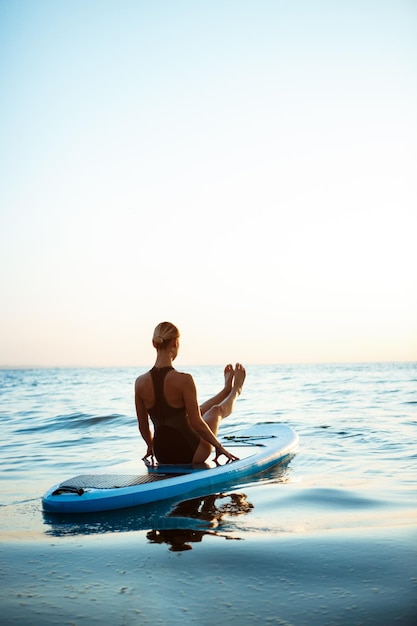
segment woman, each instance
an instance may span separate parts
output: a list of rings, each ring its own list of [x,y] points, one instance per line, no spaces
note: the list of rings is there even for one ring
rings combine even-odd
[[[238,459],[221,445],[216,436],[221,420],[232,413],[236,399],[240,395],[245,378],[245,370],[239,363],[234,370],[232,365],[227,365],[224,372],[226,384],[220,393],[199,407],[195,385],[192,375],[176,371],[172,365],[178,353],[179,347],[179,330],[170,322],[163,322],[154,329],[153,344],[157,352],[155,365],[150,371],[138,377],[135,383],[135,401],[139,430],[148,447],[144,460],[147,464],[154,464],[154,457],[161,464],[180,464],[203,463],[215,448],[215,462],[223,454],[229,462]],[[149,416],[152,420],[154,433],[151,432]]]

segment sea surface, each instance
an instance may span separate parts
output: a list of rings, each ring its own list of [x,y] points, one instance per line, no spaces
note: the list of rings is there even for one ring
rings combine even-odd
[[[89,472],[143,471],[144,444],[139,435],[133,402],[133,381],[145,368],[48,369],[0,370],[0,467],[1,495],[0,518],[0,606],[5,624],[101,623],[106,616],[111,624],[209,624],[230,618],[241,624],[416,624],[417,616],[417,363],[376,363],[371,364],[247,365],[247,381],[233,415],[223,422],[224,435],[258,422],[288,423],[300,436],[299,450],[287,463],[246,481],[232,490],[117,512],[62,518],[42,513],[41,496],[46,489],[68,477]],[[178,367],[193,374],[201,402],[218,392],[223,384],[223,366]]]

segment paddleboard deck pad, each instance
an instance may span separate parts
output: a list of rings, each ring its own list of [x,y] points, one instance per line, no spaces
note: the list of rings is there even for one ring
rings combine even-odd
[[[88,474],[76,476],[51,487],[43,496],[42,503],[44,511],[51,513],[83,513],[113,510],[137,506],[188,494],[196,490],[207,488],[208,491],[222,485],[238,484],[244,478],[265,471],[282,462],[295,453],[298,446],[298,436],[289,426],[272,423],[263,423],[237,432],[233,435],[218,437],[224,446],[238,456],[239,460],[217,466],[213,461],[199,465],[158,465],[148,468],[147,473],[137,474]]]

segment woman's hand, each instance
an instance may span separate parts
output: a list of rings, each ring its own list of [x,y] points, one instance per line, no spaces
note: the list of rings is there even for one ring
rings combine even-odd
[[[239,458],[228,451],[222,446],[220,445],[215,448],[215,456],[214,461],[216,465],[220,465],[219,461],[218,463],[218,458],[222,455],[226,456],[227,458],[227,462],[225,463],[229,463],[234,461],[239,460]]]
[[[154,467],[155,465],[155,459],[152,446],[148,446],[147,452],[145,456],[142,459],[147,467]]]

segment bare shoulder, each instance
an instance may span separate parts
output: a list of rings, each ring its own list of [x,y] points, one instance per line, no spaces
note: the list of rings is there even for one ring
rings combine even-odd
[[[175,386],[179,388],[186,388],[190,386],[194,386],[194,382],[193,378],[191,374],[187,373],[180,372],[174,369],[171,374],[171,379]]]
[[[135,383],[135,390],[139,391],[145,387],[149,384],[150,376],[149,372],[147,372],[137,377]]]

